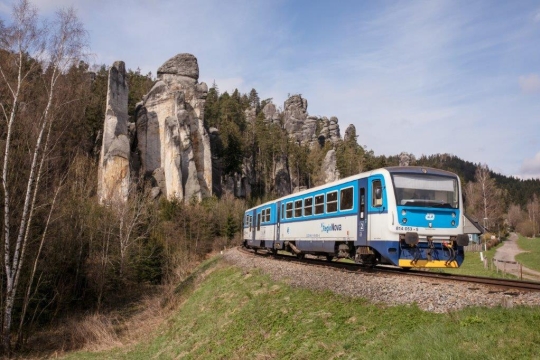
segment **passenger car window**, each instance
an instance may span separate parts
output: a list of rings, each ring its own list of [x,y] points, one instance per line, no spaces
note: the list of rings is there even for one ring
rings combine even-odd
[[[286,218],[289,219],[293,217],[293,204],[294,203],[290,202],[286,204]]]
[[[329,213],[336,212],[337,210],[337,191],[335,191],[327,193],[327,197],[326,212]]]
[[[295,207],[294,216],[297,217],[301,217],[302,215],[302,200],[296,200],[295,203]]]
[[[341,211],[353,209],[353,189],[354,188],[350,187],[349,188],[343,189],[340,192],[340,209]]]
[[[323,214],[324,212],[324,194],[319,195],[315,196],[315,214]]]
[[[374,207],[378,207],[382,206],[383,202],[383,196],[381,180],[376,180],[372,182],[372,206]]]
[[[304,199],[304,216],[311,216],[313,208],[312,209],[313,202],[313,198],[311,197]]]

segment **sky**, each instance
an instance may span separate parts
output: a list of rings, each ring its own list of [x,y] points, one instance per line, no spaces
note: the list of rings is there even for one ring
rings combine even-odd
[[[342,135],[349,124],[355,124],[359,143],[379,155],[395,155],[404,151],[417,156],[448,152],[470,162],[487,164],[491,170],[508,176],[540,178],[540,1],[466,0],[383,1],[253,0],[114,0],[33,0],[43,17],[50,17],[58,8],[73,6],[88,31],[91,63],[111,65],[115,60],[123,60],[128,68],[155,75],[158,67],[178,53],[192,53],[198,58],[201,82],[211,85],[215,82],[221,92],[237,89],[245,94],[255,87],[261,99],[273,98],[274,103],[281,108],[288,95],[299,94],[308,100],[308,114],[318,116],[337,116]],[[0,0],[0,18],[9,23],[12,0]]]

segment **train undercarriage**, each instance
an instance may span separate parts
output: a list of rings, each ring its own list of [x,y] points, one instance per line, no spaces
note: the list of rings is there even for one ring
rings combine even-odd
[[[306,254],[323,257],[330,261],[337,259],[348,259],[364,266],[374,266],[380,264],[394,265],[405,268],[452,268],[459,267],[463,259],[463,247],[458,245],[456,239],[449,239],[449,241],[440,241],[436,242],[432,240],[419,242],[405,241],[404,237],[398,242],[387,242],[381,245],[375,242],[375,246],[358,246],[352,241],[335,242],[327,249],[303,249],[303,243],[298,244],[294,241],[285,241],[281,242],[267,241],[254,242],[250,244],[246,241],[243,246],[256,250],[265,250],[271,253],[275,253],[280,250],[287,251],[299,258],[304,258]]]

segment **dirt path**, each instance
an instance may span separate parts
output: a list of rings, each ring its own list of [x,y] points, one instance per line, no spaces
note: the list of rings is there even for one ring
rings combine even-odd
[[[495,262],[496,266],[501,270],[519,277],[520,275],[520,270],[519,265],[510,263],[500,262],[501,261],[515,262],[515,256],[526,251],[520,249],[517,243],[518,236],[514,233],[511,233],[509,238],[503,242],[503,245],[499,248],[498,248],[494,257],[495,260],[500,260]],[[523,279],[535,280],[540,281],[540,272],[522,266]]]

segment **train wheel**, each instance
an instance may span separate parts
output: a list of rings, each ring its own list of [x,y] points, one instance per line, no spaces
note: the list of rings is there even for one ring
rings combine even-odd
[[[296,257],[301,260],[303,260],[305,258],[305,254],[303,253],[298,253],[300,254],[296,254]]]
[[[326,259],[329,263],[330,262],[333,260],[334,256],[332,255],[326,255]]]

